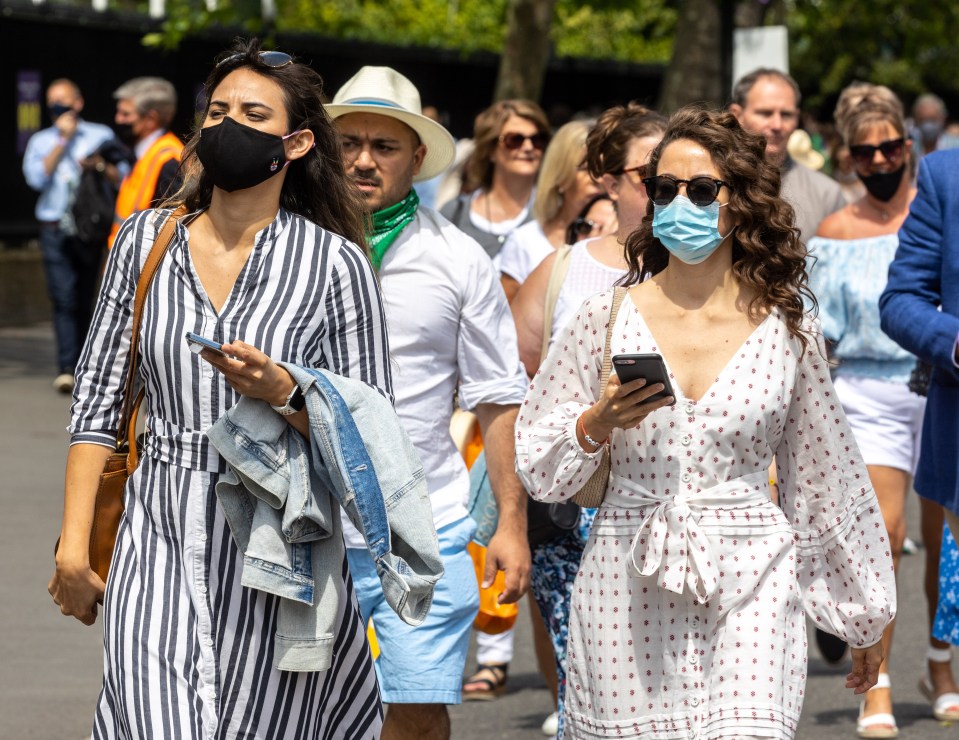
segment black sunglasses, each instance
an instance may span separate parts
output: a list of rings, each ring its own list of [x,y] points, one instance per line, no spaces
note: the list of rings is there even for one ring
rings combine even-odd
[[[877,151],[880,151],[885,159],[890,162],[898,160],[902,156],[905,140],[901,137],[896,139],[886,140],[877,145],[863,144],[849,146],[850,155],[855,162],[861,166],[866,166],[872,162]]]
[[[686,184],[686,197],[695,205],[699,207],[705,207],[711,205],[717,198],[721,187],[728,186],[724,181],[710,178],[705,176],[698,176],[688,180],[680,179],[666,175],[643,178],[642,182],[646,187],[648,197],[657,205],[664,206],[672,202],[678,194],[680,185]]]
[[[529,140],[534,149],[543,151],[549,142],[549,137],[543,133],[538,133],[531,135],[526,135],[515,132],[505,134],[498,137],[498,141],[504,145],[509,150],[516,150],[521,148],[524,144],[526,140]]]
[[[257,55],[258,61],[264,65],[273,68],[279,68],[293,63],[294,61],[291,55],[278,51],[260,51]],[[248,54],[238,53],[227,57],[217,63],[217,67],[243,59],[247,58]]]

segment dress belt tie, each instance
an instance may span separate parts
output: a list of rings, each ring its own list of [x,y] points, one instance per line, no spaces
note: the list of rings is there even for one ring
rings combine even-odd
[[[647,577],[657,574],[661,588],[680,594],[688,587],[698,603],[703,604],[713,596],[718,587],[718,569],[707,538],[699,525],[703,510],[712,508],[735,509],[747,508],[768,500],[768,472],[761,471],[699,491],[667,499],[657,498],[647,489],[628,479],[611,474],[610,488],[617,486],[632,492],[633,496],[616,498],[616,505],[625,508],[650,507],[632,540],[629,567],[630,575]],[[734,496],[729,495],[732,490],[738,493]]]

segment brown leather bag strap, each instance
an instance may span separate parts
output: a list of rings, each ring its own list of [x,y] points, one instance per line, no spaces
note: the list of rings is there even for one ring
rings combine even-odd
[[[150,285],[162,260],[174,236],[176,223],[187,213],[186,207],[181,205],[165,222],[153,244],[139,277],[135,291],[132,330],[129,352],[129,363],[124,392],[124,399],[117,431],[117,452],[128,444],[128,469],[136,467],[137,457],[134,440],[135,432],[136,411],[143,397],[142,390],[134,400],[134,391],[139,360],[138,343],[143,310]]]

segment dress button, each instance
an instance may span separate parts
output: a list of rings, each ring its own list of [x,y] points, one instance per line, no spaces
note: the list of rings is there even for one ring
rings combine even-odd
[[[200,533],[198,536],[198,540],[201,542],[206,542],[208,538],[207,534],[205,533]]]
[[[685,406],[685,412],[691,416],[694,412],[694,406],[690,403]]]
[[[699,699],[695,697],[693,697],[690,701],[690,702],[693,707],[697,707],[699,704]]]
[[[687,482],[687,483],[691,481],[692,477],[688,472],[684,472],[681,477],[682,482]]]
[[[698,659],[697,655],[694,653],[690,655],[689,659],[689,663],[695,665],[698,663]]]
[[[203,595],[207,594],[207,587],[204,585],[198,585],[197,590],[198,594]]]
[[[692,435],[687,434],[682,437],[681,441],[682,445],[687,446],[691,444],[692,439]]]

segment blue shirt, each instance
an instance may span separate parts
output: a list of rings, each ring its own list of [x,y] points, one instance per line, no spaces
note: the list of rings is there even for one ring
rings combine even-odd
[[[93,154],[104,143],[114,138],[113,131],[107,126],[80,120],[74,136],[70,141],[52,173],[47,174],[43,161],[58,144],[61,136],[57,128],[52,126],[36,133],[29,139],[23,161],[23,173],[28,185],[41,193],[34,212],[38,220],[59,222],[71,204],[81,173],[80,161]]]
[[[898,246],[898,235],[894,233],[881,236],[844,240],[813,237],[807,244],[810,254],[810,288],[819,303],[819,315],[824,336],[835,343],[833,356],[841,362],[837,374],[857,375],[894,382],[907,383],[916,358],[892,340],[881,330],[878,300],[886,285],[888,269]]]

